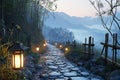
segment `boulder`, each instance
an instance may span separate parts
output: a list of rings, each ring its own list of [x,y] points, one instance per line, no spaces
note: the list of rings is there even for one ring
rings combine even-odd
[[[108,78],[110,80],[120,80],[120,70],[116,70],[112,72],[111,72]]]

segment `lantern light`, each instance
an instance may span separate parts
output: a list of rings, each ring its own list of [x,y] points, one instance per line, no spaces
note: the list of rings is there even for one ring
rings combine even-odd
[[[38,47],[36,47],[36,51],[40,51],[40,48]]]
[[[60,45],[60,49],[61,48],[64,46]]]
[[[12,46],[11,46],[9,50],[10,50],[11,53],[12,51],[12,65],[13,69],[17,70],[18,69],[22,69],[24,65],[24,50],[29,48],[27,47],[22,45],[22,44],[18,42],[16,43]]]
[[[45,48],[46,44],[46,43],[44,43],[43,45]]]
[[[68,51],[68,48],[65,48],[65,51]]]

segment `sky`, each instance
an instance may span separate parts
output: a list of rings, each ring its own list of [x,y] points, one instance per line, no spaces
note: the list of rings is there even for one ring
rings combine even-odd
[[[87,16],[88,17],[93,16],[94,17],[96,12],[94,8],[89,1],[90,0],[59,0],[56,2],[57,6],[57,10],[55,11],[60,12],[64,12],[71,16],[82,17],[86,17]]]

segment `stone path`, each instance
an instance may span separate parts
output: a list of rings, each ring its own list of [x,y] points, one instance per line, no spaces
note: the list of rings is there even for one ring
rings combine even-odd
[[[48,49],[47,53],[46,53],[42,55],[40,60],[40,64],[42,64],[43,68],[41,72],[38,72],[38,74],[36,74],[36,80],[103,80],[102,78],[96,75],[95,75],[88,71],[84,68],[79,66],[79,67],[72,63],[71,63],[65,58],[63,53],[58,49],[51,45],[48,45]]]

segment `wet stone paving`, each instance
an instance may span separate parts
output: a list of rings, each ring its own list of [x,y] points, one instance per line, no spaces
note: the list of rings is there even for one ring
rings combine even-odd
[[[43,68],[41,72],[38,72],[37,76],[36,74],[36,80],[104,80],[101,77],[94,74],[93,74],[84,68],[79,66],[77,66],[74,64],[70,62],[64,57],[64,53],[60,51],[60,50],[55,47],[51,45],[48,45],[48,51],[44,54],[42,55],[40,60]]]

